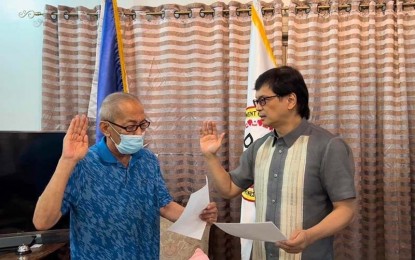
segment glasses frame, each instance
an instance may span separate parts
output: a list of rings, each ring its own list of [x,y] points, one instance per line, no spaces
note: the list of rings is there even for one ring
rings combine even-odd
[[[150,121],[149,121],[145,119],[144,120],[139,123],[139,124],[123,126],[115,123],[111,121],[107,120],[107,122],[108,122],[123,129],[127,132],[135,132],[139,128],[143,131],[147,129],[150,125]]]
[[[275,95],[273,96],[264,96],[258,99],[253,99],[253,103],[255,107],[258,105],[263,106],[261,107],[265,106],[268,100],[271,99],[275,97],[280,97],[279,95]]]

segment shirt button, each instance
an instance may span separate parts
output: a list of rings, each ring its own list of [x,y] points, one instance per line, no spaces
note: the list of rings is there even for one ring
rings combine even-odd
[[[279,151],[280,155],[283,151],[281,148]]]
[[[273,199],[272,202],[273,203],[275,203],[277,201]]]
[[[275,179],[278,175],[276,172],[274,175]]]

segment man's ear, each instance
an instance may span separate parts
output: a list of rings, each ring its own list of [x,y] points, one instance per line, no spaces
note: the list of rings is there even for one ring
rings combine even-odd
[[[104,136],[108,137],[110,136],[109,129],[108,130],[109,126],[109,123],[102,121],[101,121],[99,125],[100,129]]]
[[[288,109],[291,110],[295,108],[297,103],[297,98],[295,93],[290,93],[288,96],[287,101],[288,99]]]

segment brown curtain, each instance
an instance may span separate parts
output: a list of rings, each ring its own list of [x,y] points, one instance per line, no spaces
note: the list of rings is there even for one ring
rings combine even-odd
[[[220,152],[223,165],[228,169],[236,168],[243,147],[243,143],[247,85],[250,27],[250,17],[248,12],[243,10],[249,9],[250,5],[237,2],[224,3],[218,2],[209,6],[197,3],[185,6],[177,5],[166,5],[155,7],[135,6],[129,9],[120,8],[122,24],[125,58],[130,92],[137,95],[145,106],[146,113],[152,124],[145,136],[151,150],[158,155],[169,190],[178,203],[186,205],[190,194],[205,185],[206,168],[199,150],[199,128],[203,120],[217,120],[220,132],[227,132],[224,145]],[[99,7],[89,10],[83,7],[46,6],[44,18],[43,81],[43,108],[42,129],[66,129],[72,116],[79,113],[87,113],[94,68],[97,31],[97,16],[89,14],[96,13]],[[213,259],[240,259],[240,240],[225,234],[213,225],[210,231],[209,256]],[[275,10],[264,14],[267,34],[273,47],[277,61],[282,61],[282,1],[276,0],[262,6]],[[240,212],[240,198],[229,200],[221,199],[211,185],[210,190],[211,200],[218,203],[220,222],[239,222]],[[95,122],[91,119],[90,140],[94,140],[93,135]],[[147,15],[154,12],[161,15]]]
[[[336,259],[415,259],[415,176],[415,38],[415,11],[413,5],[393,2],[356,1],[328,2],[311,1],[291,4],[287,13],[288,29],[287,63],[296,67],[302,72],[309,87],[312,121],[344,137],[353,149],[355,158],[358,213],[354,223],[336,237]],[[223,163],[227,169],[232,169],[237,165],[242,149],[247,78],[250,20],[249,13],[237,11],[249,8],[248,4],[232,2],[227,5],[219,2],[212,5],[193,4],[185,6],[175,5],[164,5],[156,8],[139,6],[119,10],[126,13],[135,12],[136,16],[122,15],[122,26],[130,92],[139,95],[153,124],[146,137],[150,148],[158,154],[170,192],[179,203],[185,205],[190,194],[204,185],[205,168],[199,151],[198,130],[202,120],[211,119],[218,121],[220,130],[226,132],[225,144],[220,153]],[[97,12],[99,7],[91,10],[83,7],[46,6],[44,21],[43,80],[43,130],[66,129],[72,116],[87,111],[95,59],[97,17],[89,14]],[[274,8],[274,12],[265,12],[266,28],[278,62],[282,61],[282,5],[279,0],[262,6]],[[209,254],[212,259],[239,259],[239,241],[212,227]],[[218,202],[221,222],[239,222],[240,199],[224,200],[211,187],[211,200]],[[146,12],[161,12],[163,15],[146,15]],[[91,138],[96,123],[91,122]],[[205,10],[214,11],[206,15]]]
[[[349,228],[337,236],[336,245],[336,259],[415,259],[415,175],[415,33],[415,11],[413,5],[404,6],[402,2],[387,1],[381,2],[369,1],[325,2],[293,3],[289,9],[287,63],[301,70],[309,87],[312,121],[344,137],[353,149],[356,166],[356,176],[355,181],[358,193],[358,212],[356,220]]]

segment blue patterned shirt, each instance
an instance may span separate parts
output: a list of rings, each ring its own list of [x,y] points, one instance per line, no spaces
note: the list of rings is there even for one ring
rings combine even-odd
[[[153,153],[144,148],[132,155],[129,165],[126,167],[116,160],[108,148],[103,137],[101,142],[91,147],[85,157],[76,166],[67,185],[61,210],[63,215],[70,211],[70,237],[71,259],[159,259],[160,227],[160,208],[166,206],[172,199],[163,179],[157,158]]]

